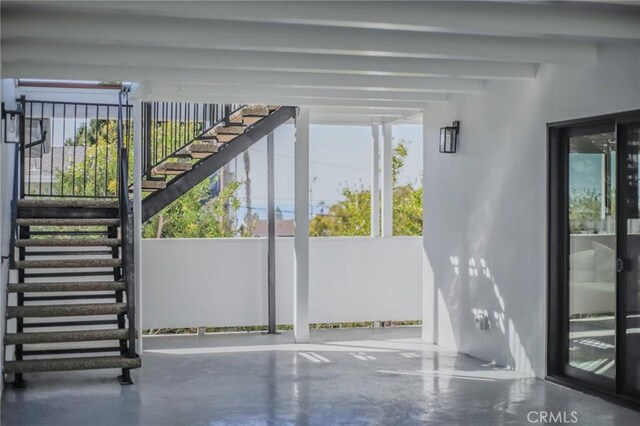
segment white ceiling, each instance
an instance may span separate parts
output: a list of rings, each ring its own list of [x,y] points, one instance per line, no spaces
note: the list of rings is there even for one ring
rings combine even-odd
[[[453,96],[470,96],[484,90],[486,81],[496,79],[532,80],[540,63],[588,64],[597,61],[597,44],[601,42],[640,43],[640,7],[630,2],[519,3],[501,2],[330,2],[308,1],[290,2],[94,1],[74,2],[2,1],[1,31],[2,77],[145,82],[148,98],[168,100],[214,101],[308,105],[317,115],[351,117],[358,120],[389,120],[416,116],[426,103],[449,102]]]

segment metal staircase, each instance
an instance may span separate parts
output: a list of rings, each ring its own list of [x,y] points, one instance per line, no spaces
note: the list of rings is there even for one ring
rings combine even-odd
[[[128,152],[124,140],[123,98],[126,94],[120,93],[117,122],[117,167],[118,197],[57,198],[31,197],[25,191],[25,147],[32,147],[26,142],[25,103],[23,98],[18,112],[20,123],[20,141],[16,151],[13,197],[10,268],[15,271],[7,287],[4,345],[4,374],[14,374],[14,386],[24,386],[24,373],[115,368],[122,369],[121,384],[132,384],[130,369],[139,368],[141,361],[135,350],[136,334],[134,282],[133,267],[132,212],[128,195]],[[7,357],[9,347],[13,347],[13,360]]]
[[[120,93],[118,105],[19,100],[19,111],[2,111],[6,123],[7,112],[19,116],[19,141],[15,151],[10,267],[13,272],[7,288],[3,361],[5,374],[14,374],[14,386],[23,386],[25,373],[115,368],[122,369],[121,384],[132,383],[130,370],[142,366],[136,350],[136,320],[133,245],[133,214],[130,200],[129,163],[132,159],[125,139],[131,139],[130,107],[124,90]],[[147,220],[196,185],[211,176],[239,154],[296,115],[296,108],[279,106],[145,103],[143,107],[142,128],[144,174],[142,188],[147,194],[142,203],[142,220]],[[50,141],[56,121],[62,129],[62,144]],[[71,116],[75,127],[65,137]],[[98,155],[103,155],[104,171],[98,164]],[[116,161],[117,176],[108,173]],[[45,166],[51,176],[43,180]],[[79,128],[76,121],[84,116],[84,122]],[[61,180],[62,184],[55,188],[52,182]],[[112,134],[117,126],[117,138]]]
[[[156,165],[149,165],[142,184],[142,190],[151,193],[142,200],[142,218],[145,222],[186,192],[213,174],[237,156],[278,127],[296,115],[296,107],[252,105],[243,105],[230,112],[194,137],[177,147],[170,153],[158,161]],[[144,145],[147,152],[153,152],[155,148],[150,136],[151,131],[146,131],[147,139]],[[152,157],[143,153],[144,158]]]

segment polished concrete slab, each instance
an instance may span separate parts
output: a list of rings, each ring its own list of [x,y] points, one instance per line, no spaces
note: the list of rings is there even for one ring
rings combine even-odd
[[[339,424],[358,425],[463,425],[540,424],[541,413],[552,413],[568,421],[575,419],[579,425],[640,425],[640,413],[609,403],[598,398],[488,364],[470,357],[420,342],[418,328],[403,327],[386,329],[328,330],[312,332],[312,345],[294,345],[291,333],[268,337],[257,333],[194,336],[148,337],[144,339],[143,368],[134,373],[135,386],[120,386],[115,378],[117,371],[31,374],[27,376],[28,386],[22,390],[5,389],[2,399],[2,425],[264,425],[268,424],[331,425]]]

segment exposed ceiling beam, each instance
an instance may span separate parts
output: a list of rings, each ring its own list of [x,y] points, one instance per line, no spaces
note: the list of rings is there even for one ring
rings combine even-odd
[[[451,100],[452,96],[446,93],[414,92],[400,92],[384,90],[363,90],[319,88],[301,88],[289,87],[284,90],[278,87],[254,85],[231,86],[215,85],[217,86],[193,84],[173,84],[164,82],[160,84],[148,84],[149,92],[171,92],[181,95],[218,95],[222,96],[233,95],[261,98],[284,96],[292,98],[311,98],[322,99],[392,101],[409,101],[425,103],[430,102],[446,102]]]
[[[54,65],[37,62],[19,62],[17,63],[3,63],[2,77],[92,80],[113,81],[145,81],[174,83],[187,82],[196,82],[214,86],[217,85],[228,86],[248,84],[281,87],[314,87],[319,88],[375,90],[376,89],[415,92],[432,92],[451,93],[476,92],[484,90],[484,84],[481,80],[420,77],[405,77],[358,75],[340,75],[321,73],[296,73],[249,71],[203,70],[175,68],[83,65]]]
[[[403,122],[406,120],[412,120],[414,117],[407,118],[399,116],[374,116],[346,114],[344,112],[340,114],[333,113],[319,112],[310,109],[310,120],[311,124],[324,125],[364,126],[374,123],[386,123]],[[417,115],[421,117],[421,113]]]
[[[355,2],[351,1],[331,2],[240,2],[236,1],[196,2],[179,1],[154,3],[152,7],[145,1],[108,2],[96,1],[74,2],[37,2],[33,1],[5,2],[10,7],[38,7],[52,10],[59,9],[117,13],[203,19],[224,19],[238,21],[282,23],[418,31],[488,35],[542,37],[556,36],[592,39],[640,39],[640,13],[637,8],[587,7],[583,4],[518,4],[503,2],[405,2],[401,5],[396,2]]]
[[[436,59],[373,57],[272,52],[169,48],[133,46],[110,46],[73,43],[61,43],[42,41],[16,40],[14,41],[2,41],[2,60],[6,62],[27,61],[37,61],[57,64],[124,65],[147,66],[167,66],[167,57],[174,63],[186,68],[240,70],[263,70],[297,72],[314,72],[408,76],[441,76],[467,78],[500,79],[534,79],[537,65],[524,63]]]
[[[423,110],[425,106],[423,102],[390,100],[385,101],[375,100],[342,99],[328,98],[297,97],[279,96],[257,96],[249,94],[238,95],[230,94],[202,93],[191,93],[187,94],[181,93],[162,91],[152,91],[144,99],[151,101],[164,101],[213,103],[215,102],[249,104],[262,104],[296,106],[348,107],[353,108],[364,108],[368,110],[374,110],[378,109],[387,110],[391,108],[396,108],[406,110]]]
[[[310,108],[311,112],[317,114],[339,114],[359,116],[380,117],[409,118],[421,113],[415,110],[391,109],[371,109],[356,107],[332,107],[318,106]]]
[[[352,28],[334,28],[330,27],[263,23],[170,18],[160,17],[110,15],[93,13],[84,14],[61,11],[31,11],[6,9],[2,14],[1,36],[3,40],[25,39],[99,43],[123,46],[134,45],[188,48],[208,48],[238,50],[253,50],[273,52],[288,52],[400,57],[492,60],[533,63],[595,62],[597,58],[596,43],[570,40],[545,40],[530,38],[500,37]]]

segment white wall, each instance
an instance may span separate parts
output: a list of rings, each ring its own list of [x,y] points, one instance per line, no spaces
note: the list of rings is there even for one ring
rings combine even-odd
[[[600,46],[597,65],[543,65],[533,82],[489,82],[485,93],[454,101],[450,108],[425,110],[424,189],[424,225],[424,338],[474,356],[541,376],[545,375],[546,273],[546,124],[550,122],[640,108],[640,50],[636,47]],[[453,120],[461,120],[460,146],[457,155],[438,154],[438,128],[449,124]],[[487,311],[493,328],[481,332],[475,328],[474,312]]]
[[[143,328],[260,325],[267,324],[267,239],[249,238],[245,239],[148,239],[143,241],[142,251],[143,281]],[[372,238],[346,237],[342,238],[310,238],[310,323],[386,320],[420,320],[421,268],[421,237]],[[293,238],[278,238],[276,263],[277,285],[277,323],[292,324],[293,318]]]
[[[0,133],[2,136],[0,139],[0,255],[4,257],[9,255],[9,249],[10,231],[13,164],[15,149],[16,145],[8,144],[4,142],[4,128],[0,126]],[[0,335],[4,336],[5,328],[4,314],[6,301],[5,294],[9,270],[8,268],[9,264],[8,260],[3,260],[0,264]],[[14,85],[13,80],[4,79],[1,85],[2,91],[0,97],[5,103],[5,108],[9,110],[16,110]],[[8,349],[7,359],[13,358],[13,346],[5,348],[3,345],[1,359],[4,355],[4,351]],[[3,363],[0,361],[0,378],[2,378]],[[0,391],[3,385],[2,380],[0,380]]]

